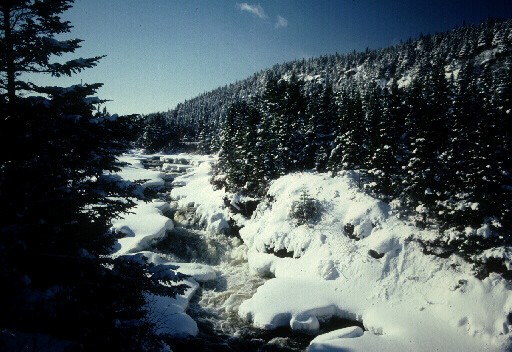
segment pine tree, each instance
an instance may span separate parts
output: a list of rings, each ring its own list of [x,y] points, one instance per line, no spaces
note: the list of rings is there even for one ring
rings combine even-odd
[[[126,146],[119,135],[127,126],[94,114],[101,100],[93,96],[100,84],[78,85],[67,88],[41,87],[15,80],[18,73],[27,71],[69,74],[94,65],[99,58],[70,61],[61,65],[49,63],[50,56],[74,51],[80,41],[57,42],[51,36],[69,31],[70,23],[60,21],[60,14],[71,5],[71,1],[8,1],[1,5],[3,18],[1,66],[6,78],[1,80],[8,97],[0,101],[0,143],[5,152],[0,159],[0,210],[6,219],[0,226],[0,279],[7,285],[0,291],[0,328],[15,335],[19,332],[48,335],[52,338],[71,341],[72,347],[89,350],[112,349],[138,350],[158,347],[158,341],[152,331],[153,324],[147,319],[144,295],[148,293],[175,295],[183,292],[184,286],[174,284],[184,277],[171,271],[160,272],[141,258],[120,257],[115,260],[109,257],[117,236],[110,231],[111,220],[125,212],[132,206],[138,185],[119,181],[108,173],[120,170],[122,164],[116,159]],[[17,94],[21,88],[44,94],[48,97],[23,97]]]
[[[0,44],[3,53],[0,57],[0,71],[2,75],[0,82],[1,88],[5,90],[9,104],[9,114],[15,114],[14,106],[18,91],[32,91],[37,90],[37,86],[32,83],[19,80],[20,73],[48,73],[54,76],[69,75],[79,72],[86,68],[94,67],[102,57],[100,56],[92,58],[71,60],[63,64],[50,61],[52,57],[61,55],[65,53],[72,53],[80,47],[80,39],[60,41],[53,38],[57,35],[70,32],[72,26],[69,22],[61,20],[60,15],[72,6],[73,0],[47,0],[43,1],[21,0],[6,0],[0,6],[0,12],[1,20],[0,29],[3,35],[0,40]]]

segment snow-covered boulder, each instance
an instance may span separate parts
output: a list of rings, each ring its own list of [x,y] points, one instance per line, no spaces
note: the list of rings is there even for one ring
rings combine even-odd
[[[121,219],[114,219],[112,222],[112,231],[119,233],[124,234],[123,238],[118,239],[118,243],[115,245],[116,255],[141,251],[152,242],[163,237],[166,233],[174,228],[173,221],[162,214],[170,209],[169,203],[157,200],[149,203],[140,202],[132,211],[134,212],[126,215]]]

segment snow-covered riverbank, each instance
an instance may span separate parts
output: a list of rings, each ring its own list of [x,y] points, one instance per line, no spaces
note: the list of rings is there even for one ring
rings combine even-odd
[[[332,178],[326,174],[300,173],[284,176],[273,183],[269,191],[271,201],[260,204],[251,219],[229,213],[223,200],[224,190],[214,190],[209,182],[209,171],[214,158],[206,156],[161,156],[173,161],[186,158],[192,167],[187,167],[187,172],[172,181],[178,187],[171,191],[171,199],[178,199],[172,206],[182,208],[194,206],[196,215],[208,233],[216,236],[228,229],[230,217],[243,227],[239,232],[245,246],[238,246],[233,256],[248,261],[248,271],[254,275],[274,277],[264,282],[253,295],[228,292],[222,302],[223,309],[236,312],[242,318],[259,327],[270,329],[286,326],[294,330],[317,334],[321,322],[332,316],[361,320],[367,331],[356,328],[348,328],[321,335],[313,340],[309,350],[400,351],[504,351],[510,346],[512,299],[510,284],[494,274],[483,280],[474,278],[470,265],[453,255],[446,259],[423,254],[421,246],[410,238],[428,239],[436,236],[436,231],[422,230],[398,218],[391,207],[360,192],[349,175]],[[210,265],[176,263],[160,255],[143,252],[150,260],[158,264],[167,263],[181,265],[180,271],[190,275],[189,283],[191,287],[185,296],[174,300],[155,298],[161,331],[179,336],[197,334],[197,326],[185,312],[188,302],[199,286],[198,281],[215,280],[217,271]],[[113,224],[117,230],[127,234],[120,242],[119,253],[131,253],[149,249],[151,244],[160,239],[174,226],[164,214],[172,208],[168,203],[157,201],[147,204],[140,203],[133,213]],[[299,227],[288,218],[293,202],[298,201],[304,190],[318,202],[320,211],[317,220]],[[149,179],[151,185],[163,185],[165,174],[145,169],[139,161],[149,156],[130,154],[123,158],[131,164],[120,174],[126,180]],[[180,164],[166,163],[162,169],[171,170],[179,168]],[[347,223],[353,226],[353,236],[347,236]],[[286,256],[275,256],[278,251],[285,252]]]

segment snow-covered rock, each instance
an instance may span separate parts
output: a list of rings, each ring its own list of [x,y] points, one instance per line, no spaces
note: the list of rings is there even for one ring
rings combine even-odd
[[[255,217],[246,223],[239,233],[248,247],[247,254],[251,272],[263,276],[276,276],[260,287],[254,296],[241,304],[238,316],[253,322],[256,326],[269,329],[287,325],[292,329],[313,331],[317,329],[317,321],[330,315],[355,318],[363,322],[368,331],[356,338],[337,338],[326,341],[316,340],[309,350],[399,351],[424,351],[439,350],[462,351],[501,351],[508,342],[511,334],[507,317],[512,308],[511,286],[495,273],[482,281],[475,278],[470,265],[455,256],[445,259],[423,254],[422,247],[409,238],[432,239],[438,234],[435,230],[422,230],[397,218],[389,206],[359,191],[350,173],[332,178],[325,174],[298,173],[284,176],[273,182],[268,192],[275,200],[268,204],[260,204]],[[304,189],[321,204],[321,220],[297,227],[287,218],[292,205]],[[294,253],[294,258],[282,258],[266,252],[268,248],[281,249]],[[354,225],[354,234],[359,240],[350,237],[343,231],[345,224]]]
[[[116,255],[141,251],[152,242],[163,237],[167,231],[174,229],[173,221],[162,214],[170,209],[169,203],[157,200],[149,203],[139,202],[137,206],[133,209],[133,213],[125,215],[123,219],[114,219],[112,222],[112,230],[119,233],[124,234],[124,237],[119,239],[115,247]]]

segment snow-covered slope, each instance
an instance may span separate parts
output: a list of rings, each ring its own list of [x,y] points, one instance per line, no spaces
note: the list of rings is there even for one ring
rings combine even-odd
[[[510,323],[506,317],[512,309],[512,297],[509,283],[494,273],[484,280],[476,280],[469,265],[455,256],[445,259],[423,254],[422,249],[412,238],[430,238],[436,235],[433,231],[421,230],[399,219],[388,205],[360,192],[349,175],[332,178],[325,174],[299,173],[282,177],[273,183],[268,193],[274,197],[275,202],[260,206],[255,218],[241,230],[241,236],[249,248],[249,263],[255,273],[275,275],[254,296],[241,305],[239,315],[266,329],[288,324],[292,330],[318,330],[317,320],[334,315],[361,320],[368,331],[360,338],[340,338],[315,341],[310,349],[315,351],[333,348],[368,351],[379,345],[379,350],[430,351],[434,350],[467,351],[501,350],[510,338]],[[304,189],[321,204],[320,218],[308,225],[294,226],[288,217],[293,201],[297,201]],[[294,258],[279,258],[264,251],[270,247],[294,252]],[[347,223],[354,225],[354,232],[361,240],[350,239],[343,230]]]
[[[257,326],[268,329],[286,325],[295,330],[315,332],[321,320],[334,315],[362,321],[367,330],[361,336],[340,331],[324,338],[319,337],[313,341],[310,350],[350,350],[365,351],[378,349],[384,351],[430,351],[434,350],[459,351],[501,351],[510,340],[510,323],[506,317],[512,309],[511,285],[497,275],[492,274],[484,280],[474,278],[470,265],[455,256],[445,259],[423,254],[421,246],[411,239],[418,238],[426,239],[436,236],[435,231],[421,230],[399,219],[390,206],[360,192],[349,174],[333,178],[326,174],[298,173],[285,176],[273,182],[268,193],[275,201],[260,204],[252,220],[245,220],[241,235],[248,248],[248,259],[253,274],[276,276],[258,289],[255,295],[240,305],[239,315]],[[204,197],[208,182],[206,170],[188,175],[194,182],[179,189],[180,193],[187,194],[187,201],[199,202],[204,210],[202,216],[208,219],[208,213],[225,213],[221,202],[210,193],[208,197]],[[319,215],[308,224],[297,227],[288,217],[293,202],[298,200],[304,189],[321,204]],[[360,240],[350,239],[343,230],[348,223],[354,225],[354,233]],[[294,256],[281,258],[271,253],[282,249]]]

